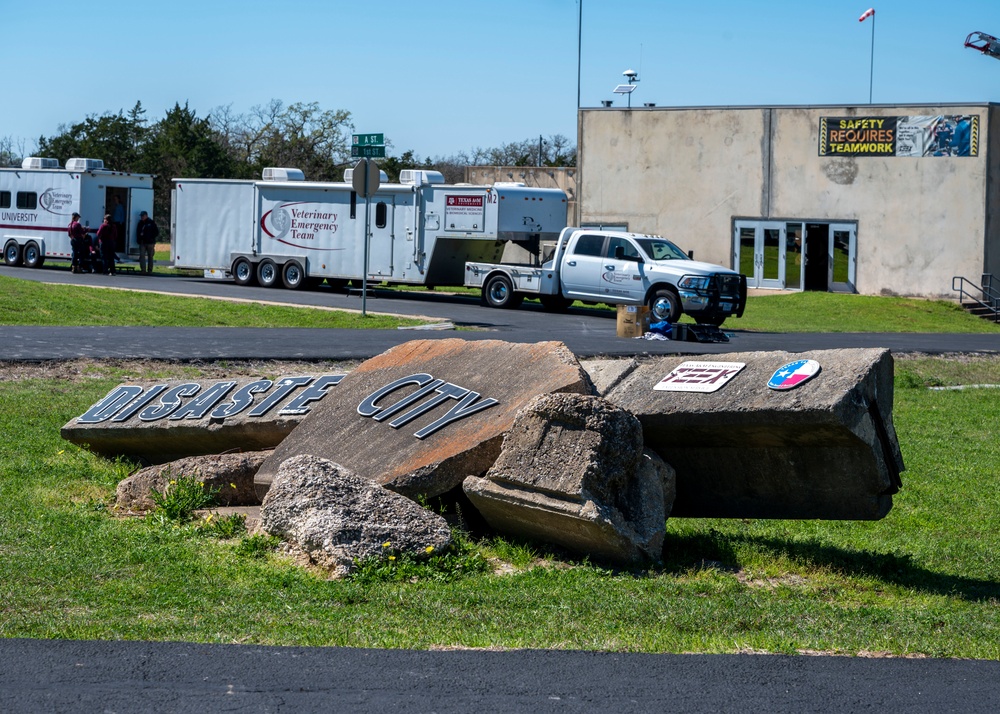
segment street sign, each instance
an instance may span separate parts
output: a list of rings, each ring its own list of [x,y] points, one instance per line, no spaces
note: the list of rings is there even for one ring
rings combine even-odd
[[[384,133],[370,133],[368,134],[352,134],[352,145],[357,146],[377,146],[384,145]]]
[[[354,158],[384,158],[386,155],[384,146],[358,145],[352,145],[351,150],[351,156]]]
[[[352,177],[352,185],[356,193],[361,197],[366,199],[372,196],[377,192],[380,185],[380,171],[378,166],[375,162],[368,159],[363,159],[354,166]]]

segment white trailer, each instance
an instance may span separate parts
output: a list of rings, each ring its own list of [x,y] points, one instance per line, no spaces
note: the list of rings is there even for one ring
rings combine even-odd
[[[555,240],[566,222],[566,195],[558,189],[529,188],[517,183],[488,186],[446,185],[439,171],[401,171],[400,183],[383,185],[367,201],[355,194],[348,175],[345,182],[305,182],[297,169],[264,169],[265,180],[175,179],[172,194],[172,257],[175,268],[203,270],[206,276],[231,278],[239,284],[281,285],[293,289],[326,281],[336,287],[359,279],[431,286],[463,285],[466,261],[500,260],[506,242],[515,241],[537,253],[540,241]],[[370,211],[368,268],[365,276],[365,210]]]
[[[5,263],[11,266],[40,267],[48,259],[72,259],[72,253],[67,229],[73,213],[80,213],[82,225],[95,233],[106,213],[112,213],[116,197],[126,209],[125,235],[118,237],[117,252],[121,258],[138,254],[138,245],[134,235],[140,212],[144,211],[153,216],[153,175],[127,173],[105,169],[101,159],[69,158],[64,169],[59,166],[58,161],[50,158],[28,157],[22,163],[22,168],[0,168],[0,235]]]

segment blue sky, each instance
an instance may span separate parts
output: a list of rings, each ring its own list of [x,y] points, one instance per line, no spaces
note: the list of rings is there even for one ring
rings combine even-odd
[[[277,98],[286,103],[317,101],[322,109],[348,109],[358,132],[383,132],[396,152],[411,149],[421,156],[440,156],[550,134],[576,135],[578,0],[516,0],[473,2],[466,0],[262,0],[108,4],[85,1],[50,0],[44,3],[4,3],[1,59],[9,74],[0,102],[0,136],[26,140],[29,152],[37,138],[90,115],[130,109],[138,99],[154,121],[176,102],[187,103],[200,117],[225,104],[238,114]],[[873,0],[777,0],[770,2],[703,0],[699,2],[583,0],[582,106],[597,106],[606,98],[626,102],[612,93],[627,68],[640,73],[632,104],[654,102],[659,106],[806,104],[867,104],[873,21],[857,22]],[[974,30],[1000,36],[1000,1],[875,0],[873,102],[890,104],[1000,101],[1000,61],[963,47],[964,38]]]

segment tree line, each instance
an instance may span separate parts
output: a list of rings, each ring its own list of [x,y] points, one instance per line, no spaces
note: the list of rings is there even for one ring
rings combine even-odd
[[[23,141],[0,137],[0,166],[18,166],[27,154],[55,158],[63,165],[71,157],[100,158],[107,168],[126,172],[152,174],[161,179],[154,182],[154,214],[169,217],[171,178],[259,178],[264,167],[293,167],[301,169],[309,181],[341,181],[344,169],[355,161],[350,158],[351,135],[354,129],[349,110],[323,110],[317,102],[285,104],[276,99],[240,114],[228,106],[218,107],[201,118],[186,104],[176,103],[160,120],[150,122],[140,101],[129,110],[88,117],[77,123],[60,126],[57,135],[37,139],[37,148],[29,154]],[[411,149],[396,155],[391,153],[392,143],[387,141],[387,157],[376,160],[392,182],[397,180],[401,170],[413,167],[441,171],[450,184],[463,181],[465,166],[575,166],[576,149],[564,135],[551,135],[443,156],[422,158]]]

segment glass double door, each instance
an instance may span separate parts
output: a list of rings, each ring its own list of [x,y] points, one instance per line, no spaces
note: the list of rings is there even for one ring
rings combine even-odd
[[[733,264],[747,279],[748,287],[800,290],[855,292],[856,225],[844,223],[816,223],[800,221],[767,221],[737,220],[734,227]]]

